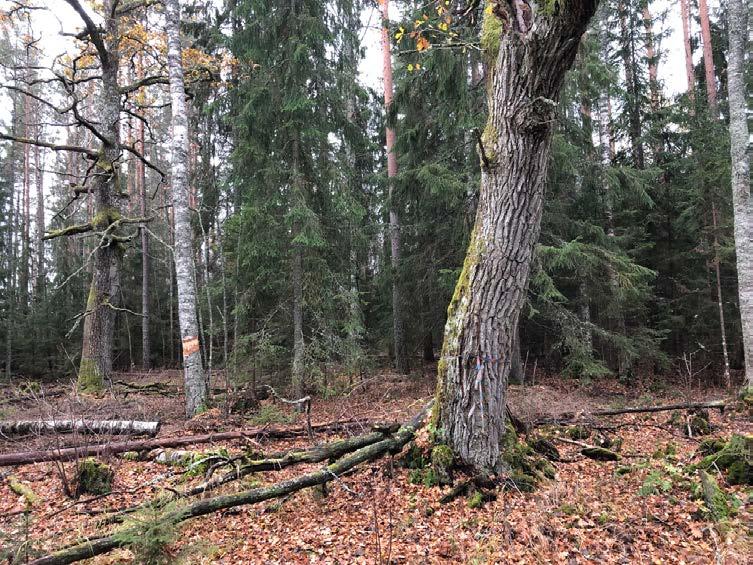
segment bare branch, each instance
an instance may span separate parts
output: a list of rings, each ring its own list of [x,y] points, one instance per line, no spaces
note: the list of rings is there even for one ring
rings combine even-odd
[[[65,0],[78,14],[85,24],[86,30],[86,34],[94,44],[96,49],[103,64],[107,63],[109,60],[109,54],[103,40],[103,36],[101,31],[96,25],[79,1],[80,0]]]
[[[137,9],[143,7],[149,7],[153,5],[160,4],[162,0],[134,0],[116,8],[114,13],[117,15],[123,15],[129,12]]]
[[[166,173],[159,168],[141,154],[134,146],[126,144],[120,144],[120,148],[127,151],[133,155],[142,162],[146,166],[158,173],[161,177],[163,183],[167,177]]]
[[[119,88],[120,94],[126,94],[147,86],[158,84],[169,84],[169,80],[167,76],[156,75],[143,78],[129,85],[123,86]]]
[[[14,136],[5,134],[0,131],[0,139],[10,141],[52,149],[58,151],[70,151],[84,154],[93,159],[98,158],[98,152],[89,148],[78,146],[63,144],[55,144],[33,139]]]

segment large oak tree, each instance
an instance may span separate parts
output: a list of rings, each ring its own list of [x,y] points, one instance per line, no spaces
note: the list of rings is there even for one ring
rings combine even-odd
[[[462,460],[480,469],[501,470],[502,444],[505,432],[505,400],[514,335],[525,297],[534,249],[539,233],[545,186],[558,99],[566,72],[573,63],[581,37],[596,8],[597,0],[569,0],[565,2],[546,2],[522,0],[501,0],[489,4],[485,10],[481,41],[487,60],[487,89],[488,117],[485,130],[479,141],[482,175],[478,209],[465,260],[448,312],[442,357],[438,366],[438,383],[434,422],[444,440]]]

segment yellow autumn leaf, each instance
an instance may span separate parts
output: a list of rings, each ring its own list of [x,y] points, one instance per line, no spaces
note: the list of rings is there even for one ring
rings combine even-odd
[[[416,50],[420,52],[425,50],[429,48],[430,47],[430,43],[427,39],[423,37],[419,37],[416,43]]]

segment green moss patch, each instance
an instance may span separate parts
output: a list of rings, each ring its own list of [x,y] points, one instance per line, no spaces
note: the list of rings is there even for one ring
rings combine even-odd
[[[723,447],[708,455],[699,463],[698,468],[706,470],[716,468],[727,473],[727,481],[731,484],[753,485],[753,435],[733,434],[728,442],[724,443]],[[709,443],[705,447],[709,449],[713,446]],[[718,443],[713,447],[719,447]]]
[[[76,487],[76,497],[86,493],[87,494],[99,495],[108,494],[112,491],[112,484],[114,477],[114,472],[111,467],[101,462],[94,458],[90,457],[82,460],[78,464],[75,477]]]

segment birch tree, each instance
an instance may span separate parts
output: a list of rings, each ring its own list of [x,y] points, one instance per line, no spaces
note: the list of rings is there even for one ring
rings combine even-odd
[[[748,4],[743,0],[729,0],[729,31],[728,82],[730,117],[730,134],[731,180],[733,200],[734,230],[738,275],[739,306],[742,320],[742,332],[745,360],[745,386],[749,388],[753,387],[753,202],[751,195],[750,164],[745,72],[745,58],[748,52]]]
[[[448,312],[442,356],[438,366],[438,382],[433,421],[445,441],[457,456],[475,468],[490,470],[503,468],[502,445],[505,433],[505,403],[514,337],[526,293],[534,249],[539,234],[544,198],[544,191],[558,99],[566,72],[573,63],[581,37],[596,8],[597,0],[571,0],[564,5],[533,1],[515,0],[510,2],[490,4],[485,11],[480,40],[487,60],[487,86],[488,120],[479,144],[482,172],[478,209],[465,260]]]
[[[164,4],[166,12],[166,27],[168,42],[168,66],[170,90],[172,131],[171,164],[172,200],[175,220],[174,231],[175,237],[174,256],[178,293],[178,310],[182,347],[186,404],[186,415],[190,417],[206,408],[208,388],[204,376],[200,350],[196,306],[197,302],[193,258],[193,235],[190,223],[188,173],[188,123],[184,77],[181,55],[180,32],[180,0],[166,0]]]

